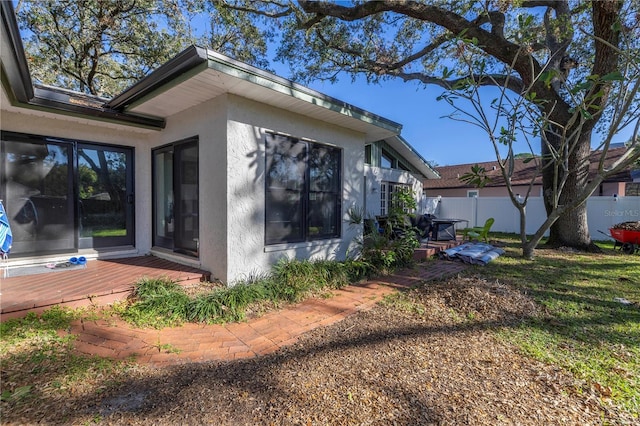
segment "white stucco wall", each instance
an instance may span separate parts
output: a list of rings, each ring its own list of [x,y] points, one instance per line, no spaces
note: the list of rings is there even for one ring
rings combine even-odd
[[[228,178],[227,183],[228,201],[227,238],[229,242],[227,249],[228,261],[227,283],[233,281],[269,271],[272,264],[285,255],[290,258],[332,258],[343,259],[358,230],[346,224],[346,210],[355,203],[363,206],[364,136],[356,132],[235,96],[229,96],[227,132],[228,139],[227,170]],[[342,238],[305,243],[264,246],[265,227],[264,209],[265,203],[265,135],[267,131],[279,132],[343,148],[343,163]]]
[[[227,267],[227,254],[226,247],[228,243],[226,230],[227,224],[227,205],[226,186],[227,178],[226,155],[227,146],[226,139],[226,120],[227,96],[224,95],[168,118],[166,127],[151,144],[154,148],[195,136],[199,139],[198,147],[199,155],[199,260],[179,255],[169,256],[173,260],[192,264],[211,272],[212,278],[226,281]]]
[[[152,252],[175,261],[193,265],[211,271],[212,277],[228,283],[257,274],[268,272],[272,264],[282,257],[343,259],[361,229],[347,225],[347,211],[351,207],[364,205],[364,135],[357,132],[233,95],[224,95],[168,118],[165,129],[157,131],[27,110],[2,111],[2,130],[79,140],[134,148],[135,174],[135,249],[128,253],[141,255]],[[287,134],[342,148],[342,238],[305,243],[264,246],[265,211],[265,134],[270,131]],[[152,149],[195,136],[199,138],[199,230],[200,242],[198,259],[165,251],[152,248]]]
[[[411,185],[418,206],[422,197],[423,189],[422,181],[418,179],[409,172],[401,170],[376,167],[365,164],[364,168],[366,179],[366,191],[365,195],[366,201],[366,213],[368,217],[372,217],[380,215],[380,188],[382,182],[390,182]]]

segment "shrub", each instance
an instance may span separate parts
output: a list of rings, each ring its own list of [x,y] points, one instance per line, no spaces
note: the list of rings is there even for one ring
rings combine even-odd
[[[369,266],[369,276],[373,274],[387,273],[398,267],[409,265],[413,260],[414,249],[420,245],[415,233],[409,228],[405,232],[399,233],[385,232],[384,234],[374,233],[366,235],[358,242],[359,248],[359,255],[355,257]]]
[[[263,287],[259,285],[252,285],[238,284],[233,287],[217,290],[209,294],[199,296],[188,304],[188,320],[200,322],[219,322],[238,321],[244,319],[247,306],[252,303],[262,299],[264,295]]]
[[[151,326],[158,327],[178,324],[186,320],[188,316],[187,311],[190,300],[188,296],[180,286],[176,283],[167,279],[160,278],[154,279],[147,279],[145,278],[136,284],[132,296],[133,303],[121,314],[125,319],[130,321],[139,326]]]
[[[271,274],[252,277],[236,282],[234,286],[215,290],[209,293],[190,298],[178,284],[166,279],[145,279],[136,284],[131,299],[131,303],[119,312],[123,318],[139,326],[147,326],[160,327],[177,325],[185,321],[204,322],[221,322],[238,321],[244,319],[248,308],[251,304],[269,301],[277,304],[281,301],[294,302],[301,300],[311,292],[318,291],[328,288],[341,288],[351,283],[368,277],[377,271],[370,262],[360,259],[351,259],[344,262],[325,260],[300,260],[284,258],[274,265]]]

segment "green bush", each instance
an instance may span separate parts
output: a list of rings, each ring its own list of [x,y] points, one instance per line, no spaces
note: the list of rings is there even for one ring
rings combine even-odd
[[[190,300],[190,298],[178,284],[169,280],[160,278],[154,279],[147,279],[145,278],[136,284],[132,296],[134,303],[127,307],[122,313],[123,318],[139,326],[153,326],[157,327],[175,325],[185,321],[188,316],[187,310]]]
[[[209,293],[190,298],[178,284],[166,279],[141,280],[135,287],[131,299],[131,303],[121,311],[121,317],[139,326],[162,327],[176,325],[186,321],[201,322],[221,322],[238,321],[244,319],[248,308],[251,304],[266,301],[277,303],[282,301],[291,302],[300,301],[310,293],[328,288],[340,288],[370,276],[372,269],[369,263],[359,260],[351,260],[343,262],[324,260],[299,260],[283,258],[272,268],[272,274],[252,277],[236,282],[234,286],[215,290]]]
[[[368,265],[370,270],[369,275],[389,273],[396,268],[408,265],[413,262],[413,257],[414,249],[420,245],[415,233],[412,228],[406,228],[404,232],[394,234],[390,227],[382,234],[374,232],[364,235],[362,239],[357,241],[358,251],[357,259]]]
[[[250,304],[264,299],[265,294],[264,287],[259,284],[250,285],[242,284],[237,284],[233,287],[217,290],[211,293],[199,296],[190,302],[188,306],[188,320],[199,322],[220,322],[239,321],[245,318],[246,309]]]

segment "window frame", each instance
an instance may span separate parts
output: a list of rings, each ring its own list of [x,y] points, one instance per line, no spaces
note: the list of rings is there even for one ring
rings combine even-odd
[[[383,181],[380,185],[380,215],[385,217],[388,213],[388,201],[389,199],[387,194],[389,185],[389,182],[385,181]]]
[[[340,238],[342,234],[341,219],[343,191],[343,149],[337,146],[281,134],[268,132],[265,137],[265,184],[264,235],[264,246],[283,244],[299,243]],[[270,185],[271,179],[269,175],[270,171],[273,166],[273,159],[272,150],[276,149],[276,145],[269,145],[277,143],[279,147],[285,141],[293,145],[299,144],[304,152],[300,162],[295,165],[302,168],[303,180],[301,188],[287,188]],[[274,222],[270,204],[275,197],[270,196],[278,192],[282,194],[298,195],[300,199],[293,201],[292,206],[297,208],[301,218],[296,222],[300,228],[300,233],[292,236],[282,236],[276,235],[276,228],[269,226]],[[338,176],[331,179],[330,186],[334,189],[322,190],[312,188],[311,181],[311,167],[310,162],[311,152],[316,149],[323,149],[336,156],[334,169]],[[320,193],[334,198],[332,216],[329,220],[330,225],[334,231],[315,235],[311,232],[312,210],[311,206]]]
[[[405,183],[393,182],[389,182],[388,199],[388,210],[394,209],[397,207],[394,201],[394,196],[397,192],[406,190],[411,192],[415,198],[413,191],[412,185]],[[402,208],[403,212],[409,213],[408,209],[403,205]]]

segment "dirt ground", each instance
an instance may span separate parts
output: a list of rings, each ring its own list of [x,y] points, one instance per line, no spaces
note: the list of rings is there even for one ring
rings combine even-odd
[[[514,327],[525,317],[545,314],[529,298],[504,285],[473,278],[456,278],[408,292],[369,311],[356,314],[335,325],[311,331],[293,345],[270,355],[236,362],[191,364],[166,368],[136,367],[116,386],[99,386],[91,392],[51,400],[22,412],[3,413],[3,424],[40,423],[49,424],[184,425],[571,425],[631,424],[632,420],[600,400],[588,387],[557,368],[533,361],[496,339],[494,331],[501,327]]]

